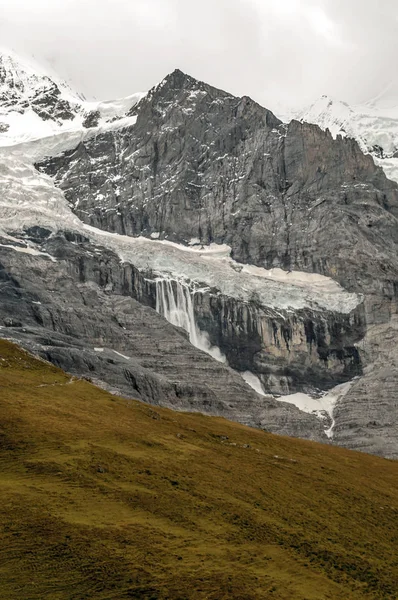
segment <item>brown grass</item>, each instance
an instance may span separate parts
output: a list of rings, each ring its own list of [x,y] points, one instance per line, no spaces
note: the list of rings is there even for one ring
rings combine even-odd
[[[346,600],[398,598],[398,463],[313,443],[270,435],[216,418],[174,412],[114,397],[84,381],[72,380],[61,371],[30,356],[8,342],[0,340],[0,598],[5,600],[140,599],[151,600],[251,600],[269,598],[276,600]]]

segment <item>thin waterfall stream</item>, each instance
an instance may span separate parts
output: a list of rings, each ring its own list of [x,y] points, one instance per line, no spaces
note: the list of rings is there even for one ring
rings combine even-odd
[[[183,328],[189,335],[189,340],[194,346],[210,355],[218,361],[228,365],[227,359],[218,346],[211,345],[208,333],[199,329],[196,323],[194,312],[193,293],[188,284],[182,281],[160,278],[156,280],[156,311],[164,317],[173,325]],[[246,372],[239,372],[248,385],[261,395],[266,395],[262,387],[262,384],[258,376],[247,370]]]
[[[184,282],[176,280],[164,279],[156,279],[156,311],[163,316],[173,325],[183,328],[189,335],[189,339],[192,344],[199,349],[207,353],[220,362],[227,364],[227,360],[225,356],[217,346],[213,346],[210,342],[208,333],[200,330],[195,321],[194,308],[192,293],[189,286]]]

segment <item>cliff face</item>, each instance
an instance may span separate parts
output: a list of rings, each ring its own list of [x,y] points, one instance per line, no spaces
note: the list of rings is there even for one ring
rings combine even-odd
[[[387,179],[370,157],[363,154],[354,140],[340,138],[336,140],[316,126],[293,121],[286,127],[271,113],[248,98],[235,98],[176,71],[150,92],[136,107],[137,121],[132,128],[100,135],[63,155],[44,162],[38,167],[53,176],[80,219],[96,227],[123,234],[153,236],[185,243],[194,238],[205,244],[213,242],[230,244],[235,260],[261,266],[320,273],[334,278],[348,289],[366,294],[367,319],[387,320],[396,307],[398,187]]]
[[[142,272],[131,266],[127,293],[142,303],[157,309],[164,317],[166,312],[175,311],[180,312],[180,320],[175,322],[194,337],[204,332],[208,338],[207,348],[215,347],[219,349],[230,366],[239,372],[250,371],[258,376],[266,393],[283,394],[306,390],[310,392],[317,388],[325,389],[362,374],[362,361],[356,345],[366,334],[366,325],[363,303],[344,315],[337,311],[306,307],[294,310],[265,306],[259,298],[248,301],[221,293],[217,289],[204,286],[195,287],[177,280],[155,278],[152,272]],[[159,304],[160,295],[165,296]]]
[[[136,301],[132,296],[143,293],[145,284],[130,265],[123,265],[115,254],[71,233],[52,235],[50,231],[42,228],[32,228],[20,237],[30,244],[31,252],[23,252],[23,243],[12,244],[9,239],[2,239],[0,275],[2,301],[0,307],[1,336],[13,340],[71,373],[89,378],[99,385],[127,396],[185,411],[195,411],[222,416],[277,433],[327,441],[322,425],[317,418],[269,396],[261,396],[248,386],[238,374],[190,344],[186,332],[171,325],[152,308]]]

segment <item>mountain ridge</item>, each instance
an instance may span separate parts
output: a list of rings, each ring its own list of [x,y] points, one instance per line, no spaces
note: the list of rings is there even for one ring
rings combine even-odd
[[[310,122],[318,125],[324,129],[329,129],[334,137],[338,135],[351,137],[357,141],[362,151],[372,156],[376,164],[382,167],[388,177],[394,181],[398,182],[398,106],[387,108],[379,106],[377,101],[351,106],[347,103],[335,100],[327,96],[323,96],[310,107],[298,112],[295,116],[298,120]]]

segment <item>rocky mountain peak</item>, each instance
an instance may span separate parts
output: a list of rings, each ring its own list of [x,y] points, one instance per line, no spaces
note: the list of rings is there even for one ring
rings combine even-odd
[[[151,89],[148,95],[148,99],[154,102],[168,102],[173,101],[181,104],[190,99],[192,100],[197,99],[205,95],[209,95],[213,98],[232,98],[231,95],[219,89],[213,87],[185,73],[179,69],[175,69],[172,73],[168,74],[162,81]]]
[[[201,84],[206,85],[202,82],[200,82],[196,79],[188,74],[177,68],[165,77],[163,81],[158,85],[170,85],[177,88],[188,87],[196,87]]]
[[[53,78],[40,67],[4,50],[0,55],[0,119],[12,113],[23,114],[27,112],[33,112],[43,120],[50,120],[58,122],[73,119],[76,114],[76,106],[80,100],[74,95],[66,83]],[[0,127],[3,131],[7,129],[7,123],[3,123]]]
[[[183,72],[179,69],[175,69],[172,73],[166,76],[159,84],[152,88],[142,101],[139,107],[134,108],[135,114],[139,113],[139,121],[144,123],[147,118],[159,118],[164,125],[170,118],[174,127],[178,123],[195,120],[199,115],[212,122],[214,127],[226,119],[244,121],[251,125],[255,122],[262,124],[268,129],[277,128],[283,123],[270,111],[257,103],[248,96],[238,97],[197,79]]]
[[[14,92],[18,103],[2,106],[15,148],[0,148],[1,277],[7,284],[0,295],[0,337],[10,336],[71,372],[89,377],[145,401],[220,415],[280,433],[333,442],[396,457],[398,419],[394,403],[398,387],[397,333],[391,329],[398,307],[398,189],[348,135],[345,140],[301,119],[286,125],[247,96],[238,97],[208,85],[176,69],[148,93],[105,103],[76,103],[56,78],[7,65],[1,71],[8,100]],[[46,112],[53,117],[63,101],[78,112],[72,121],[44,121]],[[321,99],[322,110],[336,107],[327,99]],[[11,146],[5,135],[0,132],[0,146]]]

